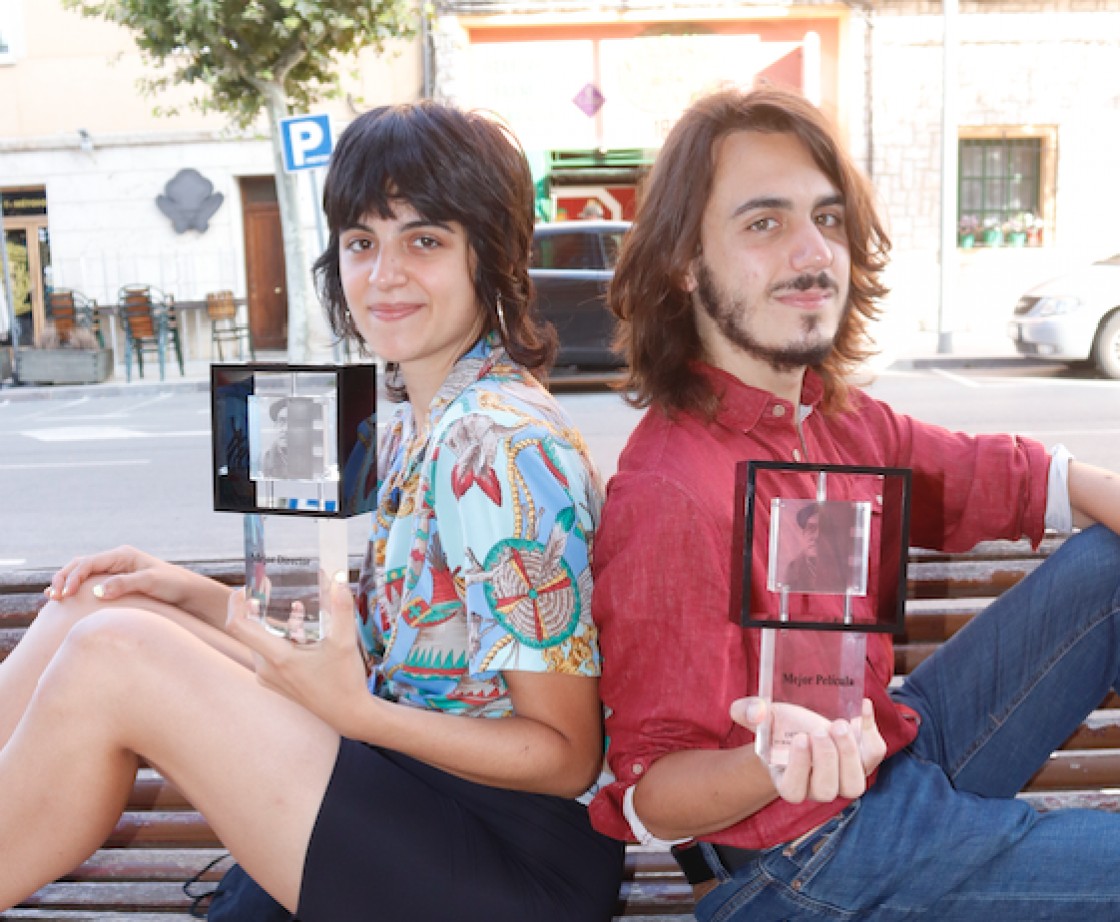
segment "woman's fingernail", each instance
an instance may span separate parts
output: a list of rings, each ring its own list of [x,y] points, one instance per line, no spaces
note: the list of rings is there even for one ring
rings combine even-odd
[[[336,583],[344,585],[348,583],[348,576],[347,572],[343,570],[338,570],[334,575],[334,580]]]
[[[92,593],[96,598],[100,599],[104,598],[105,593],[105,589],[103,584],[97,584],[92,588]]]

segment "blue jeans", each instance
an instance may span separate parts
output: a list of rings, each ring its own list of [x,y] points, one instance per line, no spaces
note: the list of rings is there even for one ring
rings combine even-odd
[[[1032,575],[998,599],[912,674],[895,696],[922,715],[916,742],[884,763],[872,789],[795,847],[776,847],[732,875],[720,873],[721,884],[697,904],[695,915],[702,922],[771,922],[814,919],[883,922],[921,918],[943,922],[1031,922],[1035,920],[1120,920],[1120,815],[1073,809],[1040,814],[1014,795],[1120,680],[1120,537],[1098,525],[1070,539]]]

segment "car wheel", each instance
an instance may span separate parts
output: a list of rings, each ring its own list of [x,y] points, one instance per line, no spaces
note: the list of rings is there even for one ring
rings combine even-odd
[[[1120,380],[1120,310],[1116,310],[1106,319],[1099,330],[1095,344],[1093,357],[1097,366],[1104,375],[1110,378]]]

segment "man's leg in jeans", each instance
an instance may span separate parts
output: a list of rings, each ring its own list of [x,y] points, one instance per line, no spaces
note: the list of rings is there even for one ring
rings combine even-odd
[[[1120,536],[1098,525],[1070,539],[1035,572],[996,600],[978,617],[917,668],[895,696],[922,714],[922,728],[912,750],[921,758],[941,764],[955,788],[993,797],[1013,797],[1120,679]]]
[[[1098,526],[1072,539],[1030,577],[1002,597],[916,671],[897,696],[923,714],[923,727],[912,749],[916,756],[941,764],[954,788],[990,798],[1011,798],[1117,683],[1120,670],[1120,537]],[[1022,825],[1021,835],[999,854],[977,868],[927,911],[931,917],[945,920],[998,919],[1034,919],[1113,920],[1120,914],[1120,816],[1079,809],[1048,813]],[[981,827],[960,832],[983,835]]]

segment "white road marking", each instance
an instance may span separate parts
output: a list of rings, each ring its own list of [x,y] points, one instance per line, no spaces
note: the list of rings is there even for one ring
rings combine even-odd
[[[211,430],[186,430],[166,432],[146,432],[116,427],[87,427],[77,426],[35,430],[23,430],[20,435],[44,442],[63,442],[92,441],[209,436]]]
[[[122,460],[57,462],[39,462],[20,464],[0,464],[0,471],[58,469],[87,468],[111,466],[124,466],[147,465],[151,463],[151,459],[120,459]]]
[[[982,385],[974,380],[952,373],[940,368],[933,368],[933,373],[948,380],[966,387],[973,388],[980,388]]]

